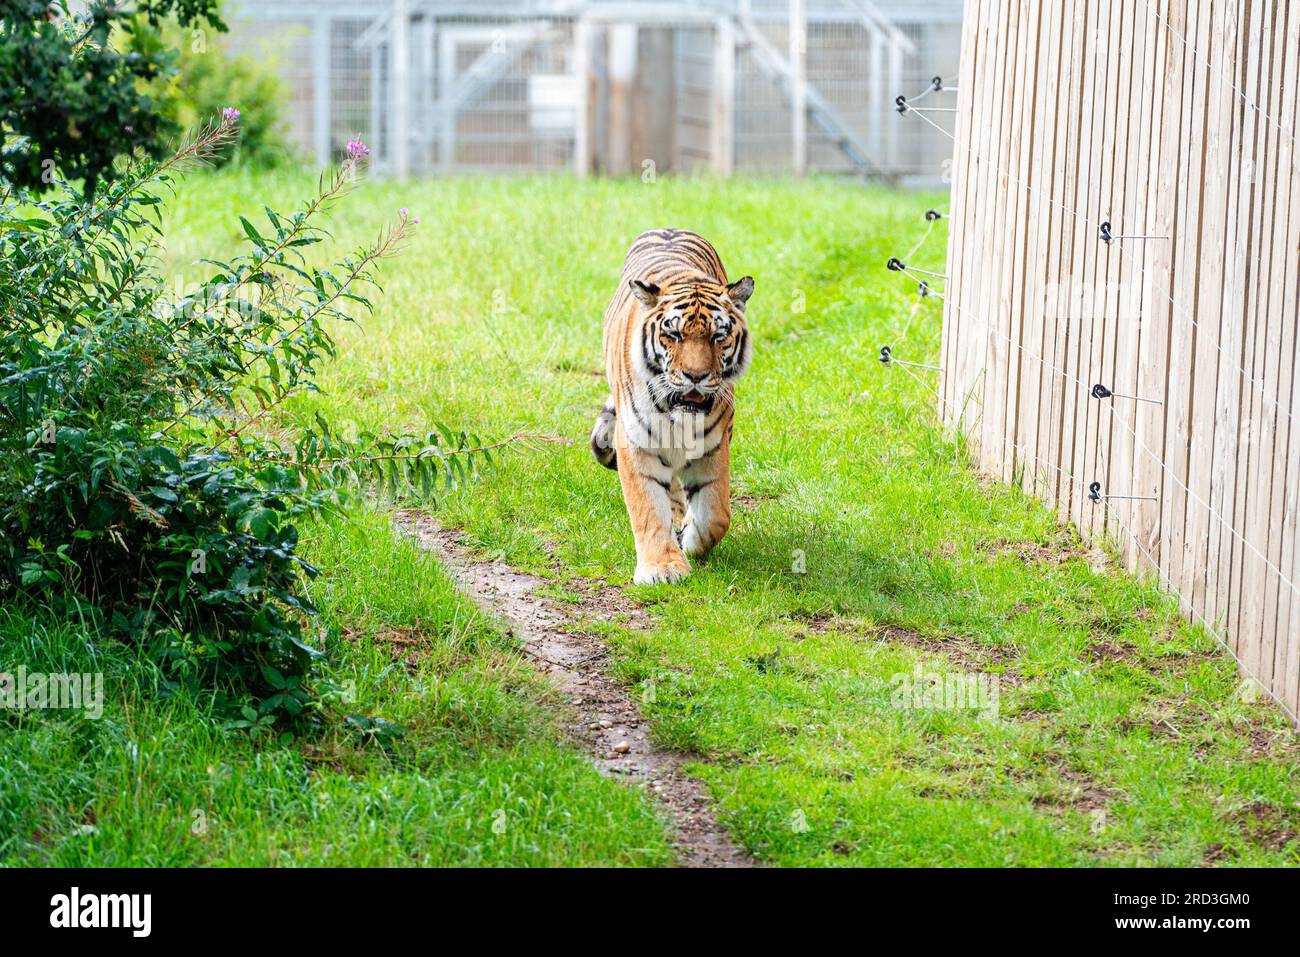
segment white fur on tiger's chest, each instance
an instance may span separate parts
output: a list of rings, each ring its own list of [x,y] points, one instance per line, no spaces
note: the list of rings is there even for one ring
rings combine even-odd
[[[667,412],[658,412],[647,395],[643,402],[636,402],[634,407],[619,410],[618,421],[631,445],[657,456],[663,465],[675,472],[681,471],[690,463],[706,456],[717,448],[722,427],[719,422],[720,410],[705,413],[687,409],[674,409]]]

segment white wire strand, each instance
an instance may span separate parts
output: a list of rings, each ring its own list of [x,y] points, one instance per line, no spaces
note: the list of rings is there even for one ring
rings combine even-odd
[[[901,341],[906,339],[907,333],[913,321],[919,310],[923,298],[918,295],[908,313],[907,318],[897,338]]]
[[[1115,408],[1112,403],[1105,403],[1113,418],[1119,421],[1132,435],[1135,441],[1187,495],[1202,506],[1225,528],[1296,594],[1300,596],[1300,589],[1262,552],[1238,532],[1236,528],[1211,505],[1190,489],[1138,435],[1136,430]],[[1227,83],[1241,99],[1295,145],[1299,146],[1293,131],[1287,129],[1260,107],[1164,18],[1147,0],[1142,0],[1149,12],[1193,54],[1211,72]],[[966,145],[966,152],[978,162],[990,166],[1009,181],[1027,190],[1031,195],[1036,194],[1068,215],[1089,226],[1100,226],[1087,216],[1067,206],[980,156],[971,146]],[[1214,628],[1191,603],[1183,601],[1194,615],[1231,655],[1244,673],[1278,704],[1293,722],[1300,723],[1295,713],[1250,672],[1228,643],[1220,637]],[[1087,391],[1086,386],[1076,377],[1060,369],[976,316],[974,320],[1015,347],[1022,355],[1026,355]],[[1181,592],[1137,537],[1116,515],[1115,520],[1182,602]],[[1265,393],[1263,381],[1255,379],[1239,362],[1236,368],[1241,377],[1257,387],[1260,400],[1275,411],[1281,410],[1294,425],[1293,410],[1282,408],[1280,399],[1271,401]],[[1198,331],[1199,325],[1191,313],[1180,307],[1174,296],[1166,290],[1165,295],[1173,308]],[[923,111],[906,111],[916,113],[921,119],[959,145],[955,136],[925,116]],[[1216,337],[1213,341],[1219,354],[1233,363]],[[1025,457],[1023,448],[1004,436],[1005,441]],[[1142,277],[1146,278],[1146,268],[1141,262],[1133,261]],[[1050,466],[1074,482],[1079,481],[1056,465]],[[1258,267],[1262,262],[1262,252],[1251,265]],[[951,303],[959,312],[966,314],[957,301]],[[947,302],[946,295],[933,292],[941,300]],[[1035,456],[1028,456],[1037,464],[1045,464]],[[1121,256],[1127,256],[1121,245],[1117,248]],[[1129,501],[1130,510],[1134,501]]]
[[[1152,450],[1138,434],[1134,426],[1117,411],[1113,403],[1102,403],[1113,418],[1123,425],[1142,449],[1180,489],[1201,506],[1272,571],[1299,597],[1300,589],[1272,560],[1249,541],[1216,509],[1195,492],[1172,471],[1164,460]],[[1032,359],[1081,388],[1089,396],[1090,388],[1081,380],[1072,374],[1059,368],[1041,356],[1027,349],[1020,343],[991,326],[987,321],[978,316],[971,316],[972,320],[1014,347],[1023,355]],[[950,300],[945,294],[931,291],[932,295],[949,304],[964,316],[969,315],[954,298]],[[907,272],[906,268],[899,271]]]
[[[1300,720],[1288,705],[1251,672],[1229,643],[1192,603],[1186,601],[1181,592],[1151,554],[1142,544],[1139,538],[1119,516],[1114,508],[1109,508],[1108,513],[1141,553],[1156,570],[1158,582],[1162,582],[1192,614],[1216,642],[1226,650],[1236,663],[1240,671],[1282,709],[1293,723],[1300,724]],[[1021,456],[1022,460],[1031,460],[1038,466],[1053,468],[1071,484],[1082,484],[1081,480],[1059,465],[1041,460],[1037,455],[1027,453],[1017,442],[1007,441]],[[1127,503],[1131,513],[1133,502]]]
[[[1293,130],[1288,130],[1277,120],[1255,103],[1253,99],[1237,86],[1222,69],[1218,67],[1181,33],[1166,20],[1148,0],[1141,0],[1154,17],[1190,51],[1196,59],[1200,60],[1210,72],[1215,74],[1224,82],[1252,109],[1271,123],[1278,131],[1291,140],[1293,145],[1300,146]]]
[[[1137,446],[1142,449],[1181,490],[1203,507],[1225,528],[1272,571],[1299,597],[1300,588],[1282,572],[1280,568],[1243,535],[1208,502],[1203,499],[1175,474],[1160,456],[1155,453],[1138,434],[1135,428],[1116,409],[1113,403],[1102,403],[1113,418],[1126,428],[1133,437]],[[967,313],[956,300],[934,293],[964,316],[969,316],[975,322],[1013,346],[1023,355],[1035,360],[1076,385],[1087,395],[1090,389],[1082,380],[1067,371],[1060,369],[1041,356],[1027,349],[1023,345],[992,326],[984,319]]]
[[[1094,221],[1084,214],[1067,207],[1031,184],[1025,183],[995,164],[982,157],[971,147],[967,145],[966,150],[977,162],[985,164],[1003,176],[1010,182],[1027,190],[1031,195],[1036,194],[1042,199],[1089,227],[1099,228],[1100,224]],[[1293,422],[1293,411],[1282,406],[1280,400],[1271,400],[1265,393],[1264,383],[1248,373],[1241,364],[1228,355],[1216,336],[1211,339],[1220,355],[1235,365],[1236,370],[1243,378],[1258,388],[1258,395],[1262,403],[1271,404],[1273,410],[1282,412]],[[1178,303],[1172,294],[1165,290],[1164,294],[1176,312],[1190,323],[1191,327],[1199,331],[1200,327],[1195,317]],[[960,146],[955,136],[922,114],[918,114],[921,119],[953,141],[954,145]],[[1133,262],[1142,278],[1146,278],[1146,269],[1143,264],[1131,259],[1120,244],[1115,247],[1120,255]],[[1261,259],[1257,258],[1252,265],[1259,267]],[[1153,281],[1152,288],[1160,288]]]
[[[909,251],[904,258],[904,262],[911,259],[928,240],[934,229],[935,223],[939,220],[930,220],[926,230],[920,239]]]
[[[907,368],[907,363],[892,361],[887,365],[892,366],[896,364],[903,371],[916,382],[932,394],[937,398],[941,398],[939,393],[936,388],[923,381],[919,376]]]
[[[1136,430],[1116,411],[1113,404],[1106,404],[1112,415],[1132,433],[1136,442],[1184,492],[1200,504],[1271,570],[1275,572],[1281,581],[1286,583],[1293,593],[1300,595],[1300,588],[1282,573],[1281,569],[1252,543],[1248,541],[1212,506],[1186,485],[1169,467],[1160,456],[1156,455],[1137,434]],[[1029,355],[1075,382],[1082,385],[1078,379],[1051,366],[1041,357],[1028,352],[1020,344],[998,332],[1000,336],[1020,350],[1022,354]],[[1087,216],[1063,205],[1050,197],[1045,197],[1066,213],[1086,223],[1092,224]],[[1039,192],[1032,185],[1021,182],[1009,174],[1004,173],[1008,179],[1032,193]],[[922,117],[935,128],[943,132],[958,146],[956,139],[936,124]],[[1274,408],[1286,412],[1289,420],[1293,417],[1290,410],[1281,408],[1280,403],[1274,401]],[[968,146],[967,151],[979,162],[987,162]],[[1188,314],[1184,314],[1194,328],[1198,328],[1195,319]],[[1253,383],[1254,379],[1239,366],[1238,371]],[[1267,401],[1261,380],[1259,384],[1261,400]],[[1221,344],[1215,339],[1216,347],[1220,353],[1226,355]],[[991,329],[981,318],[975,316],[975,321]],[[955,300],[951,300],[953,306],[962,312],[961,307]],[[1166,293],[1171,303],[1177,308],[1177,304],[1172,297]],[[988,164],[999,172],[1004,172],[994,164]],[[1139,271],[1145,276],[1144,268],[1138,264]]]
[[[1300,720],[1287,704],[1250,671],[1231,645],[1191,602],[1186,601],[1181,591],[1129,526],[1119,517],[1110,497],[1102,496],[1108,507],[1108,514],[1156,570],[1157,580],[1165,585],[1192,614],[1218,644],[1224,648],[1236,663],[1240,671],[1282,709],[1292,722],[1300,725]],[[1042,461],[1036,454],[1030,454],[1018,443],[1008,437],[1003,440],[1015,450],[1022,460],[1032,460],[1036,466],[1047,466],[1054,469],[1071,484],[1083,487],[1083,482],[1059,464]],[[1045,367],[1085,388],[1081,381],[1055,366],[1042,357],[1023,348],[1021,344],[1005,336],[1001,336],[1025,355],[1036,360]],[[899,366],[912,378],[941,400],[939,393],[905,367]],[[1281,580],[1287,582],[1294,591],[1296,586],[1284,577],[1280,571],[1270,564]],[[976,322],[1001,335],[1000,330],[996,330],[977,317]],[[1227,528],[1245,544],[1249,545],[1230,524]],[[1139,442],[1136,433],[1122,418],[1121,423],[1133,433],[1135,440]],[[1137,499],[1125,499],[1130,512]],[[1141,442],[1145,451],[1154,457],[1154,453]],[[961,313],[961,306],[954,300],[952,304]],[[1163,461],[1156,458],[1162,468],[1168,471]],[[932,293],[945,302],[945,297],[938,293]],[[982,401],[976,397],[976,401],[982,406]]]
[[[908,267],[905,263],[901,263],[897,271],[925,286],[928,291],[926,295],[932,295],[936,296],[942,300],[944,298],[940,291],[934,290],[933,281],[936,277],[946,281],[947,277],[939,274],[921,275],[917,275],[917,272],[926,272],[923,270],[918,270],[913,267]]]

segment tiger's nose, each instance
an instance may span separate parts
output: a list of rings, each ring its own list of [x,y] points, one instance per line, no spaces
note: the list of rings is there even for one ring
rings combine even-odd
[[[683,370],[682,374],[688,385],[698,385],[702,383],[711,376],[711,370],[695,371],[696,372]]]

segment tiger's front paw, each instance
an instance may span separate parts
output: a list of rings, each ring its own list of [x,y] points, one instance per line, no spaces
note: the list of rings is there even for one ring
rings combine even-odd
[[[656,564],[645,562],[638,563],[634,575],[634,584],[667,584],[677,582],[689,574],[690,570],[689,566],[683,558],[678,560]]]
[[[724,514],[707,521],[700,520],[693,517],[688,521],[680,541],[684,554],[690,558],[701,558],[707,555],[725,535],[729,527],[729,516]]]
[[[700,535],[694,522],[690,522],[685,528],[680,539],[681,547],[686,555],[693,558],[703,557],[712,549],[713,541],[707,541]]]

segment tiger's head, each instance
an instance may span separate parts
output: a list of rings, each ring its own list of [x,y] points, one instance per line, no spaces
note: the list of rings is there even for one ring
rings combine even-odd
[[[720,395],[727,402],[731,389],[748,368],[751,356],[751,342],[744,318],[745,306],[754,289],[754,280],[748,276],[729,284],[694,279],[677,281],[662,288],[653,283],[630,279],[631,291],[640,304],[641,320],[639,342],[633,343],[633,367],[643,376],[657,409],[709,412]]]

